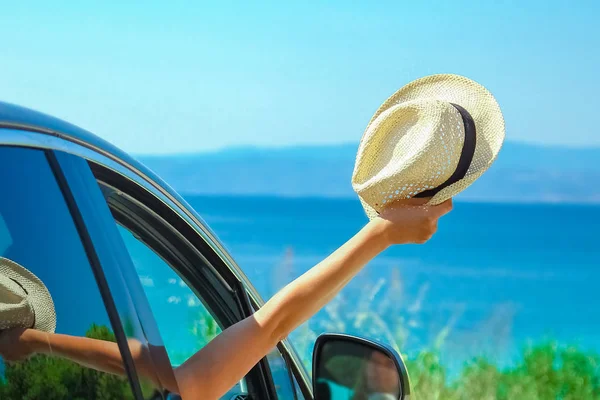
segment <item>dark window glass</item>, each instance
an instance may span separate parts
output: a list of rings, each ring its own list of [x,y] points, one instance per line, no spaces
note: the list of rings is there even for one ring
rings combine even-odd
[[[102,340],[108,346],[118,351],[106,311],[87,257],[71,215],[44,152],[37,150],[17,148],[0,148],[0,158],[4,165],[0,170],[0,257],[10,260],[29,270],[42,281],[52,298],[56,315],[56,333],[45,337],[51,341],[58,337],[73,340],[91,338]],[[61,348],[36,347],[40,353],[31,354],[27,359],[7,364],[1,355],[14,350],[18,347],[7,342],[14,329],[3,331],[0,335],[0,400],[41,399],[127,399],[133,397],[128,382],[124,377],[89,369],[68,359]],[[51,312],[52,306],[46,301],[35,307],[36,323],[42,319],[41,314]],[[6,287],[4,297],[0,302],[6,307]],[[78,354],[80,361],[85,359],[85,354]],[[29,302],[31,297],[27,291],[25,296]],[[35,329],[36,334],[42,331]]]

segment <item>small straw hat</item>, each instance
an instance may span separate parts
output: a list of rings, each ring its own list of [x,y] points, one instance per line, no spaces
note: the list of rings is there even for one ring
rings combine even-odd
[[[373,218],[391,202],[414,197],[431,198],[426,204],[437,205],[463,191],[485,172],[496,158],[502,146],[505,134],[504,120],[499,105],[489,91],[479,84],[465,77],[449,74],[440,74],[420,78],[408,84],[396,92],[381,105],[369,123],[360,142],[352,179],[352,184],[369,218]]]
[[[50,294],[44,284],[31,272],[13,261],[0,257],[0,331],[13,328],[32,328],[42,331],[53,333],[56,328],[56,315],[53,301]]]

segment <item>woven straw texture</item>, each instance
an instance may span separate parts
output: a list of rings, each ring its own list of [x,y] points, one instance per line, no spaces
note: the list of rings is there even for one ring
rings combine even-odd
[[[42,282],[31,272],[13,261],[0,257],[0,330],[15,328],[34,328],[41,331],[54,332],[56,328],[56,317],[54,304],[49,292]]]
[[[369,218],[373,218],[390,203],[397,200],[411,198],[423,191],[437,187],[446,181],[455,172],[464,142],[464,126],[461,115],[450,103],[460,105],[469,112],[476,125],[476,144],[473,159],[464,178],[440,191],[428,201],[428,205],[437,205],[463,191],[485,172],[495,160],[503,144],[505,133],[504,121],[499,105],[489,91],[479,84],[465,77],[449,74],[428,76],[414,81],[399,90],[384,102],[376,112],[369,123],[360,142],[352,179],[352,184]]]

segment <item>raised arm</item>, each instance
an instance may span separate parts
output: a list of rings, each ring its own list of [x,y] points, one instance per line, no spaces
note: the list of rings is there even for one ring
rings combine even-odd
[[[280,291],[252,316],[228,328],[174,371],[183,400],[201,399],[217,399],[246,375],[249,370],[275,346],[293,330],[312,316],[328,302],[373,258],[391,245],[401,243],[425,243],[437,229],[437,219],[452,209],[451,200],[434,207],[413,206],[418,200],[413,200],[408,204],[398,204],[389,208],[378,218],[371,221],[357,234],[331,255]]]
[[[130,345],[138,373],[173,392],[178,392],[184,400],[203,399],[217,399],[244,377],[252,367],[293,330],[308,319],[327,303],[374,257],[393,244],[424,243],[436,232],[438,219],[452,209],[451,200],[434,207],[424,207],[417,205],[424,200],[413,200],[389,207],[381,216],[371,221],[352,238],[327,258],[281,290],[253,315],[226,329],[208,344],[175,370],[176,383],[168,379],[169,374],[153,371],[150,365],[148,349],[134,341]],[[125,374],[117,344],[93,339],[54,334],[47,334],[29,329],[0,334],[0,354],[10,360],[16,360],[33,353],[41,353],[57,355],[98,370],[118,374]]]

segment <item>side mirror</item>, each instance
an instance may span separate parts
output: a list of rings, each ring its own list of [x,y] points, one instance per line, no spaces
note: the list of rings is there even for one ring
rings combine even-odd
[[[313,387],[315,400],[408,400],[410,393],[409,376],[405,365],[400,355],[390,347],[362,338],[339,334],[323,334],[317,338],[313,355]]]

